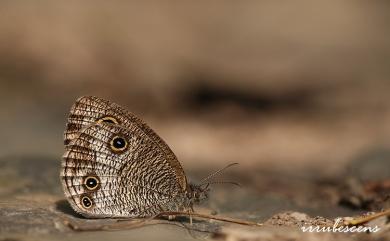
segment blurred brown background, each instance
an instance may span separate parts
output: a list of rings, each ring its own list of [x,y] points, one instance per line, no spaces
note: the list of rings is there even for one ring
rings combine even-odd
[[[278,213],[288,210],[331,218],[356,214],[366,210],[377,211],[390,206],[390,5],[389,1],[181,1],[132,3],[121,1],[19,1],[5,0],[0,2],[0,214],[0,240],[67,240],[70,236],[89,240],[127,240],[131,237],[146,240],[183,240],[185,231],[181,227],[158,226],[126,232],[76,234],[64,226],[63,217],[81,222],[88,222],[75,214],[64,199],[58,176],[61,157],[64,151],[62,136],[70,106],[81,95],[97,95],[122,105],[146,121],[173,149],[191,180],[196,180],[229,163],[238,162],[242,165],[230,169],[223,177],[244,184],[242,189],[229,186],[213,189],[210,201],[203,206],[203,212],[216,213],[256,221],[274,220],[277,225],[290,226]],[[280,241],[280,234],[294,235],[285,240],[308,240],[282,229],[270,231]],[[215,234],[214,226],[207,222],[198,222],[201,228]],[[54,234],[45,239],[40,234]]]
[[[59,163],[63,151],[62,136],[68,111],[74,100],[81,95],[97,95],[121,104],[147,121],[167,142],[177,155],[186,170],[211,169],[233,162],[240,162],[243,169],[251,167],[294,170],[300,168],[326,174],[343,171],[348,163],[365,154],[388,148],[390,143],[390,27],[390,4],[385,1],[318,1],[281,2],[277,1],[171,2],[128,3],[103,1],[54,3],[50,1],[2,1],[0,5],[0,114],[1,126],[0,153],[2,157],[28,155],[49,156]]]

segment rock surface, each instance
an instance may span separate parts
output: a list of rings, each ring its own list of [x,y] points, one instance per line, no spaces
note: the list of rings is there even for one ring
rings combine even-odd
[[[322,233],[304,233],[299,229],[303,225],[332,225],[334,218],[341,213],[353,215],[352,211],[335,206],[327,205],[313,194],[310,206],[307,197],[299,197],[304,194],[297,192],[294,197],[285,196],[291,191],[285,181],[292,185],[305,185],[304,189],[314,189],[310,183],[289,177],[285,180],[280,177],[280,190],[260,194],[256,192],[259,188],[253,183],[244,188],[224,187],[215,189],[209,202],[202,206],[196,208],[197,212],[215,214],[258,222],[264,222],[264,226],[256,227],[251,227],[208,220],[196,219],[192,227],[186,217],[179,217],[171,221],[163,219],[155,220],[139,220],[118,222],[117,220],[105,219],[92,220],[81,217],[74,212],[64,198],[58,179],[58,163],[51,158],[8,157],[0,161],[0,175],[2,179],[0,197],[0,240],[64,240],[77,239],[98,241],[103,240],[157,240],[190,240],[208,237],[219,240],[310,240],[314,238],[318,240],[330,240],[341,237],[345,240],[358,240],[365,239],[388,240],[389,226],[386,220],[382,220],[381,226],[384,230],[379,234],[366,235]],[[115,231],[103,231],[104,228],[115,229]],[[316,216],[320,214],[328,215],[328,218]],[[271,179],[273,175],[261,177]],[[74,230],[75,227],[84,231]],[[288,212],[285,210],[298,210]]]

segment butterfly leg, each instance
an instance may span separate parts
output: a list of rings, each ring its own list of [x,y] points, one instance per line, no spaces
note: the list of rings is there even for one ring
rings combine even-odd
[[[188,212],[190,219],[190,223],[191,227],[193,223],[192,221],[192,217],[191,213],[195,213],[195,212],[192,205],[191,205],[189,209],[188,208]]]
[[[193,222],[191,213],[189,210],[188,212],[190,220],[190,224],[192,227]]]

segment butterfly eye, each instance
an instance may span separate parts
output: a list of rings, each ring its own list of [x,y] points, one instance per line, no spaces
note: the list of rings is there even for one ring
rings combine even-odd
[[[122,137],[118,136],[114,136],[116,137],[113,137],[110,143],[111,149],[115,152],[121,152],[125,151],[128,145],[127,141]]]
[[[85,178],[84,183],[84,184],[87,189],[92,191],[93,190],[97,189],[99,184],[99,180],[98,177],[93,176],[89,176]]]
[[[82,196],[81,201],[82,206],[87,209],[91,208],[93,204],[92,199],[87,196]]]
[[[118,120],[115,118],[111,116],[106,116],[101,118],[96,122],[98,123],[102,123],[102,122],[114,124],[119,124]]]

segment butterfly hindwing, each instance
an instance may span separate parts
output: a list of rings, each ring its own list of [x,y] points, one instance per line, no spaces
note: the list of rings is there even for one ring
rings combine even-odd
[[[68,144],[63,158],[61,178],[65,192],[73,207],[77,212],[89,217],[137,217],[150,216],[156,214],[164,209],[166,203],[181,192],[180,186],[175,179],[175,174],[168,162],[164,157],[164,153],[153,142],[150,138],[137,128],[127,129],[119,125],[107,123],[95,123],[86,128],[74,139]]]

